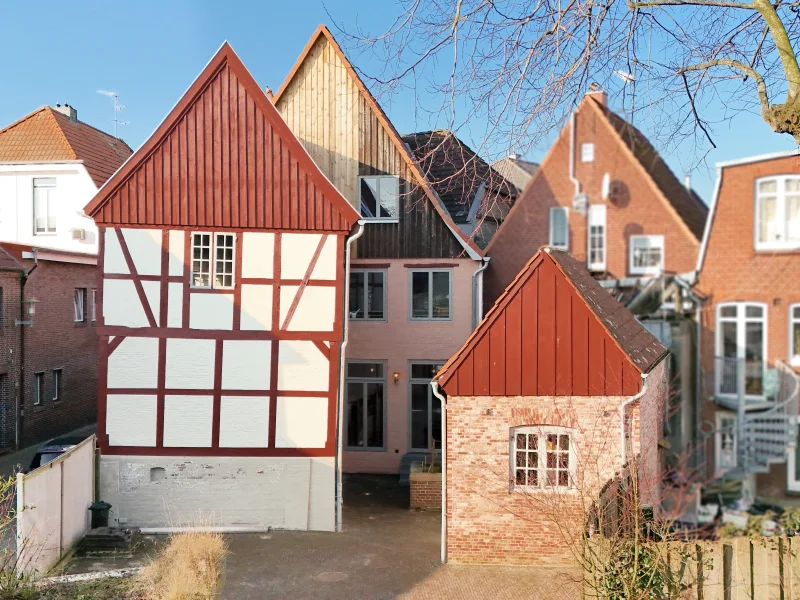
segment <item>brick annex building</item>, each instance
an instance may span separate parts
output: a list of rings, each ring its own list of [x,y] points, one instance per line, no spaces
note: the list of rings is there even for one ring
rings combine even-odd
[[[0,194],[3,217],[0,226],[0,448],[20,447],[48,439],[96,420],[97,343],[95,334],[96,302],[97,230],[93,222],[81,213],[83,206],[132,152],[122,141],[78,120],[75,108],[61,104],[55,107],[42,107],[0,130]]]

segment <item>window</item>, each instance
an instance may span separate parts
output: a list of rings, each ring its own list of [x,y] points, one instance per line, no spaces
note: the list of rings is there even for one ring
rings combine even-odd
[[[634,235],[630,237],[630,274],[635,275],[648,275],[657,274],[663,271],[664,263],[664,235]]]
[[[96,310],[97,306],[96,301],[96,289],[92,289],[91,292],[91,319],[93,322],[96,321]]]
[[[346,441],[348,449],[377,449],[381,450],[385,448],[384,434],[385,392],[385,362],[375,362],[348,361],[347,366],[347,424]]]
[[[766,343],[766,305],[758,303],[724,303],[717,306],[716,321],[716,358],[715,372],[716,394],[721,395],[737,396],[741,390],[747,396],[758,398],[763,397],[763,380]]]
[[[62,369],[53,369],[53,400],[58,401],[62,399]]]
[[[755,246],[757,250],[793,249],[800,248],[800,176],[781,176],[767,179],[761,179],[756,182]]]
[[[234,287],[234,261],[235,235],[230,233],[192,233],[192,287],[206,288],[212,287],[218,289],[229,289]],[[212,249],[214,253],[214,260],[212,261]]]
[[[450,300],[451,296],[451,270],[414,270],[410,272],[411,282],[410,289],[411,297],[411,312],[410,319],[415,320],[450,320],[451,310]]]
[[[55,201],[56,189],[56,178],[34,178],[33,184],[34,235],[56,234],[56,205]]]
[[[394,176],[368,176],[359,178],[360,194],[360,215],[368,219],[396,221],[399,217],[399,178]]]
[[[37,405],[41,404],[42,400],[42,395],[44,391],[44,372],[35,372],[33,384],[34,384],[33,395],[34,404]]]
[[[574,468],[575,462],[574,453],[569,432],[563,428],[543,428],[526,426],[511,429],[511,465],[514,488],[570,488],[574,486]]]
[[[735,415],[729,413],[717,412],[715,417],[716,421],[715,440],[715,458],[716,474],[721,475],[725,472],[737,466],[737,419]]]
[[[352,270],[350,277],[349,308],[349,319],[354,320],[383,320],[385,316],[386,288],[385,289],[386,271]]]
[[[795,492],[800,491],[800,444],[795,443],[794,448],[789,450],[788,454],[787,475],[787,489]],[[800,424],[796,424],[796,433],[800,434]],[[800,435],[796,438],[800,440]]]
[[[800,304],[791,304],[789,307],[789,358],[791,366],[800,366]]]
[[[410,433],[410,447],[412,451],[436,451],[441,450],[442,433],[441,422],[441,401],[434,396],[430,383],[443,364],[443,362],[417,362],[410,364]]]
[[[74,291],[74,320],[76,323],[85,321],[86,317],[85,309],[86,307],[87,288],[76,288]]]
[[[589,205],[588,220],[587,226],[588,232],[588,247],[587,268],[591,271],[605,271],[606,267],[606,254],[605,250],[606,242],[606,205]]]
[[[551,247],[563,250],[567,250],[569,245],[569,236],[568,223],[569,209],[566,207],[551,207],[549,214],[549,244]]]
[[[581,163],[588,163],[593,162],[594,158],[594,143],[581,143]]]

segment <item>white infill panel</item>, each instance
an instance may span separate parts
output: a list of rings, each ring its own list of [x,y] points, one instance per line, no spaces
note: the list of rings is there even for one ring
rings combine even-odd
[[[284,233],[281,237],[282,242],[281,251],[281,279],[303,279],[309,266],[321,238],[321,234],[289,233]]]
[[[190,293],[190,328],[205,330],[231,330],[233,326],[233,294],[211,293]]]
[[[164,447],[210,447],[212,442],[213,396],[189,396],[167,395],[165,399],[164,414]]]
[[[157,388],[158,358],[158,338],[126,337],[114,351],[108,356],[107,388]]]
[[[329,381],[329,361],[316,346],[313,341],[280,341],[279,346],[278,365],[279,363],[278,384],[278,390],[309,391],[328,391]]]
[[[133,281],[127,280],[105,279],[103,283],[103,314],[105,326],[146,327],[150,326]]]
[[[279,397],[277,399],[275,446],[279,448],[321,448],[325,446],[327,440],[328,406],[328,397]]]
[[[129,274],[129,270],[120,246],[116,231],[112,228],[105,229],[104,240],[104,261],[103,268],[105,273],[124,274]]]
[[[241,317],[240,326],[242,330],[247,330],[270,331],[272,323],[272,286],[268,285],[242,285],[241,300]]]
[[[215,340],[170,338],[166,342],[166,387],[174,389],[212,389],[214,380]]]
[[[268,448],[269,424],[269,397],[258,397],[222,396],[220,410],[220,436],[219,443],[220,447],[233,448]]]
[[[178,230],[171,230],[169,233],[169,251],[168,272],[170,276],[182,276],[184,271],[184,258],[185,236],[185,232]]]
[[[337,235],[328,235],[315,267],[311,274],[310,280],[335,280],[337,268]]]
[[[270,376],[271,342],[258,340],[225,340],[223,344],[222,373],[222,388],[229,390],[269,390]]]
[[[257,233],[247,232],[243,234],[242,278],[262,278],[271,279],[273,276],[274,234],[270,233]]]
[[[152,447],[156,445],[157,400],[155,395],[124,395],[108,394],[106,401],[106,431],[109,437],[109,446],[137,446]]]
[[[334,287],[306,286],[303,290],[287,330],[292,331],[332,331],[334,326],[336,303],[336,291]],[[283,324],[299,288],[298,286],[286,286],[281,288],[280,302],[281,322]]]
[[[139,275],[161,275],[162,230],[158,229],[154,230],[146,229],[122,229],[123,236],[132,259],[135,268]]]
[[[151,311],[157,324],[159,322],[160,308],[160,295],[161,283],[157,281],[142,281],[142,286]],[[159,323],[162,327],[165,324]]]
[[[182,327],[183,302],[183,284],[173,282],[168,284],[168,303],[167,326],[173,328],[178,328]]]

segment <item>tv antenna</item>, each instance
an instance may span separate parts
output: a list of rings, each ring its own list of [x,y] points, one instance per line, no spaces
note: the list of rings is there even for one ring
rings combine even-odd
[[[118,125],[126,125],[130,123],[126,121],[120,121],[118,118],[118,113],[127,107],[119,103],[119,96],[116,91],[98,90],[96,92],[99,94],[107,96],[113,99],[113,105],[114,115],[112,120],[114,124],[114,138],[118,137]]]

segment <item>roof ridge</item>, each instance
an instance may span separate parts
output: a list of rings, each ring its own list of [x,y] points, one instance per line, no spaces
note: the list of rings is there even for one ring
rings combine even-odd
[[[44,110],[49,107],[47,105],[43,105],[37,109],[27,114],[6,126],[0,129],[0,135],[24,122],[40,112]]]
[[[53,108],[49,106],[44,106],[45,109],[50,119],[52,119],[56,126],[64,144],[69,150],[72,155],[73,160],[78,160],[78,155],[75,149],[68,139],[66,134],[63,129],[62,125],[59,121],[55,114],[56,112]]]
[[[114,141],[122,142],[128,149],[132,151],[132,148],[121,138],[115,136],[103,130],[84,121],[77,119],[74,121],[68,120],[70,119],[58,111],[54,111],[54,115],[56,113],[64,117],[71,123],[79,124],[88,127],[97,132],[109,138]],[[50,106],[46,108],[50,108],[53,110]]]

